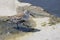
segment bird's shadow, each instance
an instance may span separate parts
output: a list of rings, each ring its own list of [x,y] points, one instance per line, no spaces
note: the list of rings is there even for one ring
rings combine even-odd
[[[32,28],[21,27],[15,27],[13,28],[19,31],[26,32],[37,32],[41,30]]]

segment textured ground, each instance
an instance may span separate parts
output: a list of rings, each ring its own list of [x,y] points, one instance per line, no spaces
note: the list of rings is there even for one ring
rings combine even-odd
[[[60,31],[59,31],[59,26],[54,26],[55,25],[55,23],[57,23],[60,22],[60,18],[54,17],[54,16],[52,16],[52,15],[48,14],[48,12],[45,11],[43,11],[44,9],[41,8],[39,7],[36,7],[36,6],[29,6],[29,7],[25,6],[25,7],[21,7],[20,6],[17,8],[17,11],[18,13],[23,13],[24,10],[27,10],[30,11],[30,13],[32,13],[34,17],[32,17],[30,18],[29,23],[31,23],[29,24],[27,23],[29,25],[31,24],[32,28],[36,28],[42,31],[32,33],[32,32],[22,32],[22,31],[19,31],[15,29],[13,27],[16,27],[16,24],[10,24],[6,22],[1,20],[1,18],[0,19],[1,21],[0,21],[0,40],[37,40],[38,39],[38,40],[55,40],[55,37],[57,40],[59,40],[60,37],[59,36],[60,34],[59,33]],[[6,20],[6,18],[3,19],[3,20]],[[53,35],[53,36],[50,36],[50,35]],[[54,35],[57,35],[54,37]],[[24,26],[25,28],[26,26]],[[59,25],[59,24],[56,24]],[[21,25],[18,25],[21,26]],[[51,21],[51,20],[53,20]],[[55,27],[57,27],[55,28]],[[55,34],[55,33],[57,33]],[[49,23],[50,22],[50,23]],[[53,26],[52,26],[53,25]],[[53,35],[54,34],[54,35]],[[58,35],[58,36],[57,36]]]

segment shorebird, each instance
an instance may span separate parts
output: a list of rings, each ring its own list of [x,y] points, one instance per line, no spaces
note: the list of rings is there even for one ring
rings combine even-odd
[[[14,23],[18,26],[13,28],[16,28],[14,29],[21,30],[27,32],[35,32],[40,30],[28,27],[19,27],[19,24],[23,23],[24,26],[24,23],[24,22],[28,22],[28,21],[30,17],[31,13],[28,12],[30,11],[25,10],[23,14],[16,15],[9,17],[11,18],[6,21],[11,21],[9,22]],[[30,25],[25,25],[25,26],[29,26]]]

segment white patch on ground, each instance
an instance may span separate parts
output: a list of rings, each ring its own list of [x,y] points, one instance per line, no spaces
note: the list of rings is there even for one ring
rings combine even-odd
[[[15,1],[13,0],[0,0],[0,16],[12,16],[18,14],[16,12]]]
[[[14,11],[6,7],[7,8],[0,8],[0,16],[12,16],[17,14],[16,11]]]

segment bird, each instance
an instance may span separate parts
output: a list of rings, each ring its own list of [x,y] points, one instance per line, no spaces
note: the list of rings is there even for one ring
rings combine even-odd
[[[17,27],[14,27],[16,29],[21,31],[22,30],[23,32],[35,32],[35,31],[39,31],[39,29],[30,28],[30,27],[19,27],[19,24],[22,24],[23,23],[24,26],[24,22],[28,22],[29,19],[30,17],[30,15],[31,13],[28,10],[25,10],[23,13],[23,14],[20,14],[20,15],[15,15],[16,17],[13,16],[13,18],[10,19],[11,22],[15,23],[17,25]],[[29,25],[25,25],[25,26],[29,26]],[[17,18],[16,17],[17,17]]]

